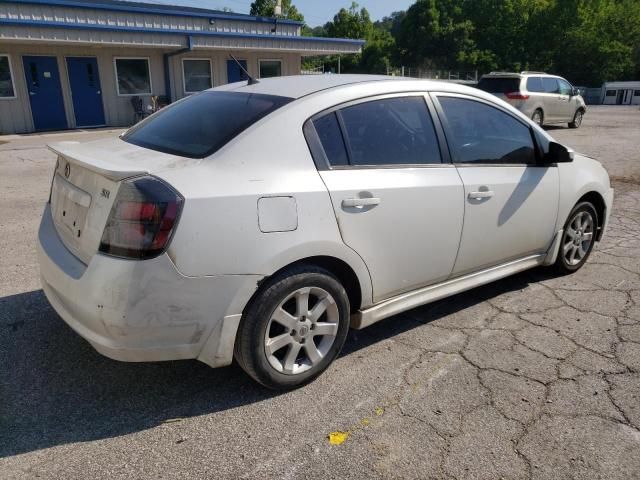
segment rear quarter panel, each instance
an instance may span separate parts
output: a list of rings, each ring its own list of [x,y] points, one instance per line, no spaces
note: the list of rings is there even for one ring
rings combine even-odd
[[[371,282],[368,270],[360,257],[342,241],[329,194],[314,164],[302,132],[302,126],[307,117],[303,112],[285,112],[285,107],[255,124],[211,157],[197,162],[190,166],[164,170],[155,174],[173,185],[185,198],[185,204],[178,227],[168,252],[179,271],[187,276],[238,275],[258,275],[267,276],[296,261],[313,256],[329,256],[337,258],[349,264],[359,278],[364,306],[371,303]],[[258,211],[261,197],[294,197],[297,217],[294,230],[264,233],[261,229]]]

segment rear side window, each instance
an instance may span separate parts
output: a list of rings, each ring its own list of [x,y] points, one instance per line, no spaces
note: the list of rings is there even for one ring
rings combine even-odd
[[[439,97],[439,101],[442,107],[448,126],[447,138],[449,145],[454,152],[454,163],[493,164],[535,164],[535,149],[530,129],[525,125],[511,116],[494,107],[475,101],[466,99],[449,97]]]
[[[559,93],[559,86],[558,81],[554,78],[547,77],[543,77],[542,80],[543,88],[545,93]]]
[[[545,92],[544,91],[542,83],[542,78],[540,77],[529,77],[527,80],[526,87],[528,92],[536,93],[543,92]]]
[[[237,92],[226,92],[206,91],[189,97],[161,110],[158,114],[130,129],[122,138],[126,142],[157,151],[192,158],[203,158],[215,152],[244,130],[262,118],[293,100],[287,97]]]
[[[343,166],[349,164],[347,153],[342,134],[335,112],[314,120],[313,123],[323,148],[328,161],[333,166]]]
[[[342,109],[337,114],[341,119],[349,156],[350,164],[358,166],[436,164],[441,163],[440,151],[432,120],[423,97],[400,97],[366,102]]]
[[[520,78],[492,78],[484,77],[478,82],[477,88],[490,93],[501,93],[503,94],[520,91]]]

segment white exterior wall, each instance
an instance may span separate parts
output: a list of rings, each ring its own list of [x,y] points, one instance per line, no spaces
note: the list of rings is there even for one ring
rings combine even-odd
[[[135,120],[130,96],[119,96],[117,92],[114,57],[143,57],[149,59],[152,94],[140,95],[147,106],[151,95],[167,95],[173,101],[185,96],[182,68],[182,58],[207,58],[211,60],[214,87],[227,83],[227,61],[230,52],[239,59],[247,60],[249,74],[259,77],[259,59],[282,60],[282,75],[300,74],[302,55],[347,54],[358,53],[361,49],[361,43],[336,39],[301,38],[301,25],[279,22],[274,34],[274,22],[252,21],[248,18],[218,18],[214,12],[209,16],[144,13],[11,2],[1,2],[0,7],[0,54],[8,54],[13,75],[15,98],[0,98],[0,134],[32,132],[34,128],[22,57],[28,55],[56,56],[68,128],[76,126],[65,56],[91,56],[97,59],[106,125],[112,126],[128,126]],[[167,93],[165,83],[164,54],[177,52],[191,46],[193,51],[169,57],[169,72],[171,91]]]
[[[71,92],[65,58],[69,56],[88,56],[97,58],[106,124],[110,126],[129,126],[133,123],[134,113],[131,104],[131,96],[119,96],[117,91],[114,61],[115,57],[143,57],[149,59],[152,89],[152,95],[166,95],[163,53],[171,51],[153,49],[133,48],[91,48],[79,46],[53,45],[55,46],[10,44],[3,46],[0,54],[9,54],[14,82],[15,98],[7,99],[0,99],[0,134],[21,133],[34,131],[28,92],[21,56],[30,55],[56,56],[57,60],[68,128],[76,128]],[[230,52],[196,50],[170,57],[171,95],[174,101],[185,96],[182,69],[182,58],[205,58],[211,61],[214,86],[227,84],[227,60]],[[263,59],[278,59],[282,61],[282,75],[299,75],[301,66],[301,55],[293,53],[247,51],[249,52],[232,52],[237,58],[246,60],[249,73],[258,78],[258,60]],[[151,95],[138,95],[149,106]]]

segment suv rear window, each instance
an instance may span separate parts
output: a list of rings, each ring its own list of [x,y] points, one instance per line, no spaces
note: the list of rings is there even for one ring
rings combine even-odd
[[[477,88],[493,94],[498,93],[503,93],[518,92],[520,89],[520,78],[514,78],[500,77],[494,78],[484,77],[478,82]]]
[[[293,100],[287,97],[239,92],[228,92],[207,91],[191,96],[164,109],[152,117],[129,130],[122,138],[126,142],[157,151],[192,158],[203,158],[215,152],[240,133],[262,118]]]

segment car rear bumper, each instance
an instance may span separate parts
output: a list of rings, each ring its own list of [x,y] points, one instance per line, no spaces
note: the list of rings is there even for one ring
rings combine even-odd
[[[205,277],[186,277],[179,272],[167,254],[145,261],[124,260],[95,254],[87,266],[82,263],[65,248],[54,227],[49,204],[46,206],[38,236],[38,255],[43,289],[48,300],[59,315],[79,334],[88,341],[103,355],[121,361],[154,361],[198,358],[213,366],[221,366],[231,363],[236,330],[242,310],[254,291],[261,276],[247,275],[225,275]]]

